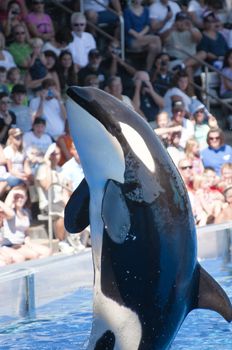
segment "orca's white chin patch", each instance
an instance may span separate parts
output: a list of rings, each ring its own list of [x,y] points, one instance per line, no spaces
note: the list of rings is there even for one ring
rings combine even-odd
[[[143,139],[136,130],[126,123],[120,122],[120,127],[121,125],[122,132],[131,148],[136,155],[147,168],[153,173],[155,172],[155,164],[150,152],[146,144]]]
[[[67,99],[67,110],[70,132],[80,157],[81,163],[89,186],[96,186],[98,182],[103,183],[110,179],[123,183],[124,181],[125,162],[122,148],[116,138],[109,133],[102,124],[87,111],[80,106],[70,98]]]

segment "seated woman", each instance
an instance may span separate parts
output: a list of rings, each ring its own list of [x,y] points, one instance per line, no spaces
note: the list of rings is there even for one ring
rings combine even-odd
[[[9,240],[4,237],[4,229],[3,224],[4,220],[11,220],[14,216],[15,214],[13,210],[6,204],[2,201],[0,199],[0,266],[4,266],[13,263],[19,263],[24,261],[25,259],[23,255],[13,248],[10,247],[11,243]]]
[[[126,44],[128,48],[136,49],[145,51],[147,55],[146,58],[146,66],[144,67],[148,72],[152,69],[156,55],[161,51],[161,42],[159,36],[150,33],[150,25],[149,12],[148,7],[142,5],[142,0],[138,1],[131,2],[129,6],[124,10],[124,15],[126,40]]]
[[[38,244],[32,241],[28,235],[28,229],[30,226],[30,219],[29,214],[26,208],[27,195],[27,191],[26,186],[23,185],[19,186],[15,186],[8,194],[6,198],[5,202],[14,212],[14,216],[10,219],[4,221],[4,237],[8,239],[12,248],[17,249],[17,252],[21,254],[27,260],[35,259],[50,256],[51,252],[49,248],[43,245]]]

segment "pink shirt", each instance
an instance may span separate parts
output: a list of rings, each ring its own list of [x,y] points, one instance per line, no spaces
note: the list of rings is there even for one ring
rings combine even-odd
[[[52,31],[52,21],[49,15],[45,14],[36,15],[34,12],[31,12],[27,15],[26,20],[27,22],[36,26],[38,31],[42,34],[47,33],[51,33]]]

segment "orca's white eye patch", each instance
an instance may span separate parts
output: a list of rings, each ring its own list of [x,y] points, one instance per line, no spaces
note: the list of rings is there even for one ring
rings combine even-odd
[[[155,164],[150,152],[146,144],[143,139],[139,134],[137,131],[127,124],[120,122],[121,129],[123,134],[131,148],[136,155],[150,171],[154,173],[155,169]]]

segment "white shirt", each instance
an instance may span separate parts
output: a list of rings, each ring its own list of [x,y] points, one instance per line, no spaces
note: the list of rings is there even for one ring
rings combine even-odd
[[[163,21],[166,16],[168,11],[167,6],[158,1],[159,2],[154,3],[149,6],[149,16],[151,20],[153,19],[157,21]],[[181,11],[180,7],[179,6],[176,2],[170,1],[168,1],[168,5],[170,6],[172,12],[172,16],[159,31],[157,32],[162,33],[169,29],[173,24],[174,23],[176,14]]]
[[[65,126],[65,122],[63,118],[62,111],[59,103],[57,99],[53,98],[49,100],[45,99],[43,103],[43,113],[42,117],[46,120],[46,132],[56,140],[60,135],[64,133]],[[36,97],[31,99],[29,107],[30,107],[32,115],[34,115],[38,109],[40,102],[40,97]]]
[[[79,185],[83,179],[84,178],[84,174],[83,169],[80,163],[79,164],[73,156],[72,158],[63,164],[62,169],[62,173],[64,177],[65,178],[71,181],[73,190],[75,190]]]
[[[25,157],[26,159],[25,153],[17,151],[15,152],[11,146],[11,145],[7,146],[6,146],[3,151],[6,159],[7,159],[11,160],[12,164],[13,171],[14,170],[18,170],[16,171],[23,172],[24,170],[24,163]]]
[[[73,58],[74,63],[79,65],[81,67],[85,67],[88,63],[89,62],[88,58],[88,54],[91,49],[95,49],[96,47],[96,42],[92,34],[91,34],[87,32],[83,32],[81,37],[77,36],[74,31],[72,33],[73,37],[73,41],[68,45],[68,49],[71,53]]]
[[[34,146],[44,154],[47,150],[50,144],[52,144],[52,140],[50,136],[47,134],[43,134],[40,138],[35,135],[33,131],[29,131],[29,132],[24,133],[23,138],[23,147],[26,153],[31,146]]]
[[[16,65],[14,61],[13,57],[8,51],[4,50],[2,50],[2,51],[4,58],[3,60],[0,60],[0,65],[1,67],[5,67],[8,70],[13,67],[16,67]]]
[[[83,0],[84,9],[85,11],[90,10],[97,12],[103,11],[107,10],[104,7],[99,4],[94,1],[96,0],[85,0],[84,2]],[[109,6],[109,0],[98,0],[99,3],[101,3],[105,6]]]

